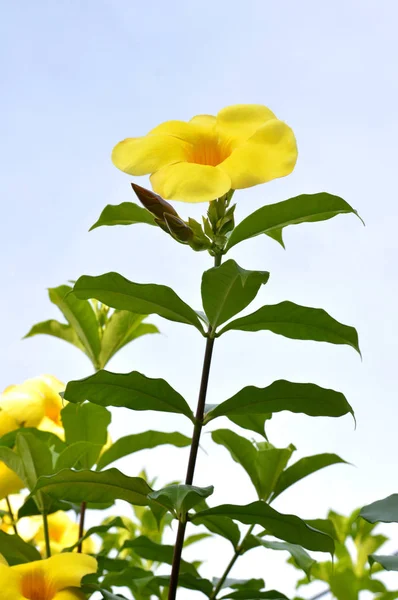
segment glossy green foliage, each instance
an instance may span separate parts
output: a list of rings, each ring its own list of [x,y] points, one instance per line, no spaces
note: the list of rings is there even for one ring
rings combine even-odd
[[[156,225],[154,217],[148,210],[130,202],[124,202],[118,205],[107,205],[102,212],[98,220],[91,226],[90,231],[102,226],[129,225],[142,223],[150,225]]]
[[[214,490],[213,486],[202,488],[195,486],[183,484],[174,484],[149,494],[148,498],[157,502],[173,513],[179,520],[185,520],[188,511],[210,496]]]

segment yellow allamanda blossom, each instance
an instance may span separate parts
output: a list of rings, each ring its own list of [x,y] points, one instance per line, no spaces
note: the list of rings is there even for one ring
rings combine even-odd
[[[63,440],[64,434],[60,414],[63,405],[59,392],[64,390],[65,386],[57,379],[50,375],[45,375],[25,381],[21,384],[8,386],[0,396],[0,437],[20,427],[36,427],[44,431],[51,431]],[[20,491],[24,486],[22,480],[2,462],[0,462],[0,499]]]
[[[151,174],[150,180],[154,191],[166,199],[188,202],[202,202],[214,200],[233,190],[251,187],[290,174],[295,166],[297,155],[297,148],[294,134],[290,127],[278,119],[270,109],[262,105],[250,104],[240,104],[224,108],[216,115],[197,115],[188,122],[174,120],[165,122],[153,129],[144,137],[128,138],[116,145],[112,154],[113,164],[124,172],[136,176]]]
[[[97,561],[92,557],[84,554],[72,553],[63,553],[44,560],[11,566],[6,565],[4,559],[0,561],[1,600],[83,600],[85,596],[80,589],[81,580],[86,575],[97,572]]]

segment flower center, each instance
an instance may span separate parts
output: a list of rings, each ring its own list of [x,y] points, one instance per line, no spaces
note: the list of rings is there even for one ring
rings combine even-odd
[[[193,145],[188,157],[187,162],[211,166],[216,166],[223,162],[231,153],[232,149],[229,142],[220,138],[217,134],[213,134],[210,136],[204,136]]]
[[[46,580],[44,573],[40,570],[37,569],[26,574],[22,580],[22,587],[21,591],[23,596],[29,600],[51,600],[55,594],[52,584]]]

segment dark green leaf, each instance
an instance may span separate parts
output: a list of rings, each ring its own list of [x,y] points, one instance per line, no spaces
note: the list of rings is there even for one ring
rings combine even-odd
[[[93,444],[92,442],[82,441],[78,441],[66,447],[58,457],[55,466],[55,471],[59,471],[66,468],[75,468],[80,464],[90,464],[90,459],[93,455],[98,456],[102,448],[102,444]]]
[[[190,445],[191,439],[184,435],[178,432],[161,432],[149,430],[142,433],[133,434],[120,438],[115,442],[106,450],[102,454],[98,462],[98,470],[102,469],[113,462],[123,457],[145,449],[150,449],[162,445],[169,444],[178,447],[185,447]]]
[[[393,494],[382,500],[377,501],[362,508],[360,512],[360,516],[370,523],[382,522],[385,523],[398,522],[398,494]]]
[[[189,573],[185,572],[180,574],[178,582],[179,586],[189,589],[201,592],[208,597],[209,597],[212,591],[213,587],[210,581],[206,579],[193,575]],[[157,576],[156,579],[161,586],[169,587],[170,580],[170,576]]]
[[[298,461],[284,471],[280,476],[273,494],[273,500],[284,491],[291,486],[309,475],[329,466],[336,464],[350,464],[335,454],[324,453],[303,458]]]
[[[191,516],[193,523],[198,518],[209,516],[226,516],[230,518],[249,525],[258,524],[265,528],[268,532],[276,537],[288,542],[299,545],[310,550],[334,553],[334,541],[328,536],[323,533],[312,528],[297,516],[284,514],[280,513],[262,501],[258,501],[244,506],[226,504],[203,511]]]
[[[352,213],[358,216],[355,210],[341,198],[327,193],[322,192],[315,194],[305,194],[280,202],[262,207],[247,217],[236,226],[229,239],[227,246],[227,250],[242,241],[264,233],[282,243],[281,231],[285,226],[327,220],[339,214]]]
[[[83,541],[93,535],[102,533],[107,532],[112,528],[118,528],[127,529],[127,528],[123,521],[121,517],[116,517],[109,521],[108,523],[92,527],[87,530],[86,533],[71,546],[64,548],[63,552],[69,552],[76,548]],[[120,568],[116,570],[121,570]]]
[[[304,383],[294,383],[283,380],[279,380],[264,389],[251,386],[244,388],[231,398],[218,405],[207,414],[205,423],[217,417],[222,416],[253,414],[262,415],[286,410],[296,413],[302,413],[312,416],[340,417],[348,413],[354,415],[353,410],[342,393],[320,387],[314,384]]]
[[[23,517],[28,517],[32,516],[41,515],[41,513],[37,505],[32,496],[28,496],[24,503],[18,511],[18,519],[21,519]],[[67,511],[77,509],[77,507],[70,503],[64,502],[60,500],[52,500],[51,504],[46,505],[46,513],[51,514],[60,510]]]
[[[157,314],[166,319],[195,326],[202,334],[203,329],[198,317],[193,309],[180,299],[172,289],[166,286],[153,284],[139,284],[131,282],[117,273],[108,273],[97,277],[83,276],[79,278],[74,287],[73,291],[77,298],[84,299],[94,298],[107,305],[120,310],[126,310],[140,314]]]
[[[28,482],[24,468],[23,462],[21,458],[18,453],[3,445],[0,449],[0,461],[2,462],[11,470],[28,486]]]
[[[251,314],[235,320],[229,323],[220,331],[218,336],[230,330],[237,330],[254,332],[267,330],[291,339],[307,340],[349,345],[360,353],[357,333],[354,328],[340,323],[322,309],[305,307],[286,301],[279,304],[264,306],[255,312]]]
[[[65,438],[68,445],[71,445],[77,442],[88,442],[92,444],[91,449],[84,453],[81,459],[82,466],[87,469],[92,467],[98,459],[101,449],[107,443],[107,428],[111,421],[111,414],[105,407],[90,403],[78,404],[69,403],[61,412],[62,423],[65,430]],[[70,384],[68,384],[67,391]]]
[[[77,503],[84,501],[102,504],[112,502],[117,499],[123,500],[135,505],[148,505],[147,495],[152,491],[144,479],[137,477],[127,477],[115,468],[100,472],[95,472],[87,470],[77,471],[66,469],[52,476],[39,478],[35,490],[42,490],[54,497]]]
[[[230,593],[220,599],[222,600],[226,599],[245,600],[260,600],[264,599],[273,600],[289,600],[286,596],[280,592],[273,590],[265,592],[252,590],[240,590],[235,592]]]
[[[316,519],[308,520],[307,518],[306,522],[309,526],[320,531],[324,533],[333,539],[339,542],[339,538],[334,525],[332,521],[328,519]]]
[[[148,498],[157,502],[172,512],[175,513],[178,519],[185,516],[189,510],[198,504],[213,493],[215,487],[211,486],[204,488],[183,484],[172,484],[160,490],[152,492],[148,495]]]
[[[71,326],[70,324],[64,324],[56,320],[53,319],[35,324],[31,329],[24,337],[24,339],[40,334],[46,334],[63,340],[75,346],[81,350],[85,351],[84,347],[79,338],[75,330]]]
[[[269,414],[259,415],[252,415],[254,414],[244,415],[230,416],[228,417],[230,421],[243,428],[257,433],[267,439],[265,431],[265,421],[272,418],[272,414],[270,412]]]
[[[122,550],[127,549],[132,549],[136,554],[142,558],[153,561],[164,563],[171,565],[173,561],[174,546],[161,544],[156,543],[144,536],[141,536],[132,540],[127,540],[124,544]],[[183,560],[181,562],[181,571],[192,574],[196,577],[198,576],[197,572],[193,565]]]
[[[72,288],[66,285],[62,285],[58,287],[49,289],[49,295],[51,302],[59,308],[68,322],[76,333],[93,365],[97,365],[97,362],[100,350],[100,344],[99,331],[97,319],[93,308],[89,302],[78,299],[75,295],[70,293]]]
[[[219,516],[200,516],[198,512],[192,521],[194,525],[203,525],[211,532],[224,538],[231,542],[232,546],[236,549],[240,539],[240,530],[233,520],[227,517]]]
[[[104,368],[109,360],[123,347],[135,339],[147,334],[158,333],[157,327],[151,324],[141,322],[146,318],[146,315],[139,315],[128,311],[120,310],[116,310],[107,322],[103,334],[101,342],[101,349],[99,359],[99,364],[100,368]]]
[[[131,202],[124,202],[118,205],[107,205],[102,212],[97,222],[91,226],[90,231],[102,226],[128,225],[140,223],[143,223],[156,226],[154,218],[149,211]]]
[[[235,579],[227,578],[224,583],[223,587],[229,587],[236,590],[251,590],[260,591],[265,587],[265,583],[263,579],[253,579],[239,580]],[[218,579],[217,582],[218,584]]]
[[[27,563],[34,561],[41,560],[41,555],[35,547],[25,542],[17,535],[10,535],[0,530],[0,553],[5,559],[10,566]]]
[[[151,379],[137,372],[133,372],[126,374],[113,373],[105,370],[101,370],[93,375],[81,380],[69,382],[64,393],[64,398],[73,403],[78,403],[88,400],[101,406],[111,406],[124,407],[133,410],[151,410],[183,414],[193,421],[193,413],[182,396],[177,392],[163,379]]]
[[[297,566],[305,572],[308,578],[310,578],[311,570],[316,561],[300,546],[295,544],[291,544],[286,542],[269,541],[260,537],[256,537],[256,539],[260,545],[268,549],[280,551],[287,551],[292,557]]]
[[[212,268],[203,274],[201,287],[203,304],[205,311],[213,330],[220,325],[241,311],[250,304],[257,294],[261,285],[267,283],[269,276],[269,272],[243,270],[234,260],[229,260],[220,266]]]
[[[398,556],[394,555],[390,556],[386,555],[378,555],[374,554],[369,556],[369,562],[371,566],[375,563],[380,564],[385,570],[392,571],[398,571]]]

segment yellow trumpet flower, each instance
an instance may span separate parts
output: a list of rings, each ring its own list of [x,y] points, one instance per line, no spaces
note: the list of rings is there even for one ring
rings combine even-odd
[[[92,557],[84,554],[70,553],[62,553],[47,559],[13,566],[9,566],[0,560],[1,600],[82,600],[86,598],[79,588],[83,577],[88,574],[97,572],[97,561]]]
[[[291,174],[297,159],[297,149],[295,137],[290,127],[278,119],[270,109],[262,105],[250,104],[239,104],[224,108],[216,115],[197,115],[188,122],[174,120],[163,123],[152,130],[144,137],[128,138],[116,145],[112,154],[113,163],[121,170],[131,175],[138,176],[149,174],[153,190],[165,199],[189,202],[202,202],[214,200],[233,190],[251,187]]]
[[[20,478],[15,472],[10,469],[2,462],[0,462],[0,500],[12,494],[15,494],[22,490],[25,486],[24,482]]]
[[[75,522],[63,511],[58,511],[47,516],[49,532],[51,554],[57,554],[76,543],[79,537],[79,525]],[[45,555],[45,542],[43,525],[41,517],[37,517],[37,529],[34,535],[31,539],[37,546],[42,554]],[[92,538],[88,538],[83,543],[83,553],[91,554],[96,552],[96,545]]]

